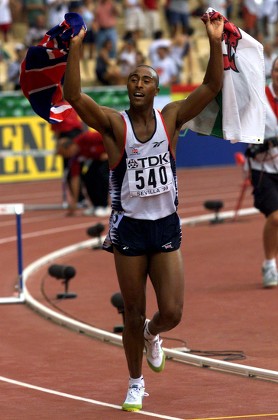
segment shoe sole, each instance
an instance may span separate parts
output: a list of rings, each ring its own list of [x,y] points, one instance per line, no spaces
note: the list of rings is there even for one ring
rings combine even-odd
[[[268,282],[270,283],[263,284],[263,287],[266,288],[273,288],[278,286],[277,282],[272,282],[274,283]]]
[[[148,359],[147,360],[148,365],[151,369],[152,370],[157,373],[159,373],[164,370],[166,357],[165,358],[165,354],[163,351],[163,359],[161,365],[158,367],[155,366],[150,363]]]
[[[137,407],[125,405],[123,405],[122,408],[123,411],[133,412],[137,412],[141,410],[142,408],[142,406],[137,406]]]

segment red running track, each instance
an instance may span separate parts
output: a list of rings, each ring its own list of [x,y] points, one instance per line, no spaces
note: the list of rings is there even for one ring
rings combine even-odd
[[[144,364],[144,374],[149,397],[144,400],[143,413],[126,413],[119,410],[127,389],[127,370],[122,347],[93,339],[60,326],[42,317],[25,304],[0,304],[2,332],[0,347],[2,359],[0,377],[0,392],[1,419],[39,420],[136,419],[159,418],[170,419],[274,419],[278,418],[277,383],[193,366],[167,359],[165,371],[156,375]],[[244,354],[245,359],[234,360],[235,363],[277,371],[278,334],[277,289],[265,290],[261,286],[260,269],[263,256],[261,241],[263,220],[261,214],[242,216],[235,222],[228,220],[215,226],[207,222],[184,227],[182,249],[184,254],[186,282],[184,315],[181,324],[163,337],[165,347],[174,348],[186,345],[195,354],[206,354],[212,350],[223,360],[221,353],[234,351],[238,354]],[[86,323],[111,332],[114,326],[122,323],[121,316],[110,303],[110,298],[118,289],[112,256],[103,251],[87,248],[60,258],[55,262],[75,266],[77,274],[70,284],[70,290],[77,293],[77,299],[57,300],[57,293],[63,292],[63,284],[47,275],[47,267],[41,267],[28,279],[28,288],[35,298],[46,306]],[[107,220],[83,216],[81,211],[76,217],[66,218],[64,210],[26,211],[22,218],[23,250],[24,267],[41,257],[56,250],[88,239],[86,228],[101,220],[107,228]],[[203,207],[203,201],[210,199],[224,200],[224,211],[234,210],[243,180],[238,167],[179,170],[180,214],[182,218],[208,213]],[[61,187],[59,181],[1,184],[1,203],[22,202],[26,205],[61,204]],[[15,220],[13,216],[0,216],[1,233],[0,239],[2,271],[0,288],[1,296],[11,296],[17,281]],[[148,315],[156,309],[153,291],[148,285]],[[243,208],[252,208],[251,187],[243,200]]]

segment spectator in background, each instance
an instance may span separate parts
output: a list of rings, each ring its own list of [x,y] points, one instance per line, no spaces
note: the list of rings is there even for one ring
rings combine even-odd
[[[264,260],[262,266],[262,280],[264,288],[270,288],[278,285],[277,259],[278,247],[278,56],[273,63],[271,74],[271,82],[266,88],[267,105],[266,110],[265,140],[263,145],[249,145],[246,151],[246,155],[248,158],[248,168],[251,172],[251,180],[253,187],[254,205],[265,217],[265,222],[263,232],[263,238]]]
[[[258,28],[259,32],[264,40],[273,44],[275,39],[275,35],[278,25],[278,0],[262,0],[260,3],[258,21]]]
[[[6,62],[10,60],[11,57],[9,53],[5,48],[1,42],[0,43],[0,62],[2,61],[6,61]]]
[[[136,52],[136,66],[143,64],[145,64],[146,60],[146,58],[142,51],[138,50]]]
[[[176,62],[171,55],[171,40],[160,40],[160,42],[156,49],[155,55],[153,55],[154,59],[151,63],[151,65],[156,71],[159,76],[160,86],[169,87],[173,84],[178,83],[180,75],[178,66]]]
[[[86,130],[86,126],[80,119],[74,108],[70,113],[62,122],[49,125],[54,135],[56,142],[59,142],[60,139],[65,137],[68,139],[72,139],[74,138]],[[63,180],[64,186],[69,188],[70,195],[72,198],[72,188],[71,175],[69,169],[69,159],[65,157],[63,159]],[[85,201],[84,196],[82,193],[82,188],[80,188],[78,195],[78,202],[81,207],[83,206]]]
[[[103,45],[100,49],[97,54],[96,61],[96,67],[95,69],[97,81],[106,86],[113,85],[119,85],[121,82],[121,77],[120,70],[116,63],[115,59],[111,58],[111,52],[113,48],[113,43],[110,39],[106,39],[103,43]]]
[[[2,33],[3,39],[4,42],[8,42],[8,35],[11,29],[12,25],[12,15],[10,5],[10,0],[0,0],[0,33]]]
[[[227,8],[228,4],[226,0],[206,0],[205,2],[206,6],[206,10],[208,7],[212,7],[215,10],[222,14],[222,16],[228,17],[227,16]]]
[[[102,47],[104,43],[107,39],[110,39],[112,43],[112,48],[110,51],[110,58],[116,58],[117,51],[118,35],[117,27],[118,19],[121,13],[120,7],[116,0],[97,0],[95,11],[95,18],[97,31],[96,34],[96,43],[97,51],[99,51]]]
[[[274,40],[273,45],[273,51],[275,54],[275,56],[278,56],[278,27],[277,29]]]
[[[8,67],[8,82],[11,83],[13,91],[14,90],[20,90],[21,88],[19,78],[20,76],[21,64],[26,54],[26,49],[25,45],[20,43],[16,43],[14,48],[15,54],[16,55],[15,59],[9,62]]]
[[[169,48],[170,54],[172,58],[175,62],[178,70],[178,82],[180,82],[181,77],[184,67],[184,61],[186,56],[188,65],[187,72],[187,83],[192,83],[193,62],[192,58],[191,37],[194,32],[193,28],[188,28],[188,34],[178,33],[171,39],[163,38],[163,31],[158,31],[154,34],[154,38],[152,42],[149,47],[149,58],[151,63],[155,64],[158,58],[157,49],[161,46],[166,46]]]
[[[25,39],[25,43],[27,47],[33,46],[38,44],[43,38],[45,34],[49,29],[46,25],[46,16],[44,15],[38,15],[36,18],[35,22],[35,26],[29,28],[26,34]]]
[[[233,16],[232,17],[234,8],[233,0],[227,0],[226,5],[226,12],[225,16],[226,16],[228,20],[231,20]]]
[[[189,22],[189,18],[190,14],[189,11],[189,5],[188,0],[169,0],[166,7],[167,11],[166,14],[168,26],[170,31],[170,37],[172,38],[180,31],[183,33],[187,33],[190,26]]]
[[[276,57],[276,55],[273,51],[273,46],[271,42],[268,41],[264,43],[264,59],[265,71],[265,75],[266,81],[269,81],[271,77],[271,75],[273,63]]]
[[[155,33],[160,30],[162,23],[161,23],[159,7],[160,7],[159,0],[144,0],[144,4],[145,24],[145,37],[148,38],[152,38]]]
[[[10,55],[3,46],[1,42],[0,43],[0,92],[5,88],[7,81],[7,70],[9,61],[11,57]]]
[[[141,37],[145,30],[146,23],[144,13],[144,5],[143,0],[123,0],[124,14],[124,22],[125,34],[127,37],[129,33],[136,42]]]
[[[181,75],[184,71],[185,58],[187,58],[186,78],[186,82],[190,84],[192,83],[193,65],[192,51],[191,42],[191,36],[194,32],[193,28],[189,28],[187,34],[181,34],[183,33],[178,34],[172,39],[170,47],[170,53],[176,64],[178,69],[178,82],[181,83]]]
[[[48,18],[47,21],[47,25],[49,29],[55,26],[64,20],[64,15],[69,12],[69,7],[70,1],[68,0],[45,0],[47,8],[47,14]]]
[[[153,39],[149,46],[148,55],[148,57],[151,63],[154,63],[157,58],[157,47],[164,43],[170,45],[170,40],[164,36],[164,34],[162,30],[158,30],[160,31],[156,31],[153,35]]]
[[[86,192],[91,203],[91,207],[84,211],[84,215],[102,217],[108,216],[112,210],[108,207],[109,184],[109,172],[108,157],[103,144],[102,136],[96,131],[87,131],[73,138],[62,137],[57,143],[57,153],[68,159],[71,183],[72,199],[69,208],[68,215],[71,216],[76,212],[79,191],[80,191],[81,181],[86,188]]]
[[[38,14],[39,15],[46,15],[47,13],[47,9],[44,0],[24,0],[24,4],[26,12],[27,17],[27,21],[29,28],[34,27],[36,26],[36,22]]]
[[[130,37],[126,37],[128,38],[124,39],[124,43],[122,47],[118,53],[118,57],[117,61],[122,79],[122,84],[126,84],[127,80],[127,78],[130,73],[136,65],[137,55],[137,50],[136,43],[134,39]]]
[[[94,55],[95,50],[96,38],[97,27],[95,19],[94,10],[94,5],[93,0],[84,0],[84,2],[82,5],[81,14],[85,23],[87,27],[86,38],[85,36],[83,47],[83,60],[90,59],[92,59]]]
[[[242,29],[250,35],[255,38],[257,38],[258,32],[258,18],[260,10],[259,3],[255,0],[240,0],[239,2],[240,12],[242,16],[243,22],[243,27]]]

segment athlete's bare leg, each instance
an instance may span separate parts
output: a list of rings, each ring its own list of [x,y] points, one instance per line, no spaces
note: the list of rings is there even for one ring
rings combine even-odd
[[[119,253],[114,247],[114,256],[118,279],[119,284],[124,301],[125,317],[125,323],[123,335],[123,341],[130,377],[135,378],[139,378],[142,374],[142,362],[144,346],[143,328],[146,315],[146,285],[148,265],[148,260],[147,256],[139,256],[129,257]]]
[[[180,250],[167,253],[162,253],[154,254],[150,257],[144,256],[128,257],[123,255],[114,248],[114,256],[118,279],[125,306],[125,326],[123,336],[123,342],[130,375],[133,378],[139,378],[142,374],[142,362],[144,346],[143,328],[146,315],[146,284],[148,271],[157,297],[158,310],[151,320],[148,327],[151,334],[155,335],[173,328],[180,322],[183,308],[184,292],[184,274],[182,254]]]
[[[266,220],[263,232],[263,241],[265,256],[265,258],[269,260],[272,259],[276,258],[278,249],[278,211],[275,211],[269,215]]]
[[[149,274],[156,294],[158,307],[158,312],[155,313],[148,326],[150,333],[154,335],[170,330],[176,326],[180,321],[182,316],[184,296],[184,265],[180,248],[179,250],[167,253],[161,253],[155,254],[151,257],[149,267]]]

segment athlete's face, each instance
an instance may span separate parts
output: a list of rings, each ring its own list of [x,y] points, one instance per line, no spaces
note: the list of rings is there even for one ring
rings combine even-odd
[[[127,85],[128,93],[131,104],[135,106],[139,106],[148,104],[153,102],[154,97],[158,94],[159,90],[158,85],[158,78],[156,72],[151,68],[143,66],[138,67],[129,75]]]

